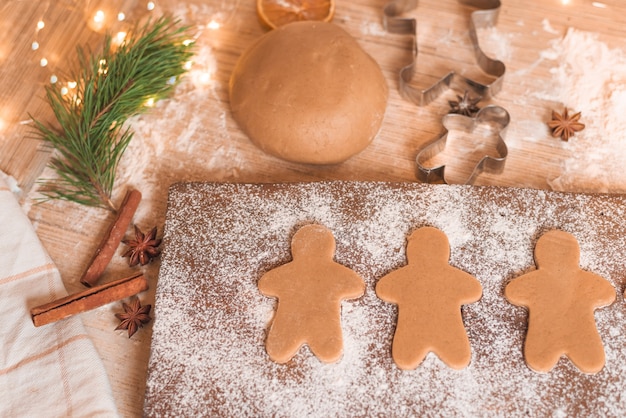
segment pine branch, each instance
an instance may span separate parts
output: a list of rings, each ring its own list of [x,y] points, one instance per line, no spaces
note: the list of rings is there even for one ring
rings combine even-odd
[[[41,193],[48,199],[63,199],[86,205],[101,207],[117,211],[111,199],[117,167],[133,135],[129,127],[123,127],[127,119],[146,110],[148,100],[156,101],[169,95],[186,70],[184,66],[193,56],[188,28],[179,26],[179,22],[167,17],[163,17],[142,27],[137,27],[122,44],[115,48],[110,35],[106,35],[102,52],[95,54],[77,47],[78,71],[71,75],[77,84],[70,94],[65,94],[59,82],[46,87],[46,98],[56,118],[56,126],[49,126],[31,116],[38,137],[55,149],[50,165],[59,178],[42,180]]]

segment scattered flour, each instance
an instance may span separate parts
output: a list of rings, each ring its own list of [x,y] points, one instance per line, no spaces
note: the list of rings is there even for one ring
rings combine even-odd
[[[506,33],[495,27],[482,28],[478,28],[476,32],[479,40],[481,49],[491,58],[500,60],[508,63],[513,57],[513,53],[512,40],[518,35],[514,33]]]
[[[360,26],[361,33],[365,35],[380,36],[388,36],[389,33],[386,31],[381,22],[377,21],[368,21],[364,20]]]
[[[553,41],[551,47],[541,53],[542,59],[552,61],[556,64],[551,68],[552,80],[549,89],[534,92],[535,97],[560,103],[572,111],[582,111],[582,121],[587,127],[564,145],[571,155],[563,164],[561,175],[551,181],[550,186],[556,190],[567,191],[590,190],[593,185],[595,191],[610,192],[625,192],[617,187],[626,182],[626,172],[623,168],[626,157],[626,120],[623,116],[626,109],[626,52],[622,49],[612,49],[598,39],[599,35],[570,28],[564,37]]]
[[[549,20],[544,18],[542,21],[542,25],[543,29],[545,32],[558,35],[559,33],[559,31],[558,31],[552,27],[550,22]]]

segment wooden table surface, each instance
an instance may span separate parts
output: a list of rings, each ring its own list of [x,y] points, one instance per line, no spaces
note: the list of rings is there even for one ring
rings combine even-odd
[[[78,279],[114,215],[102,210],[60,201],[38,203],[36,180],[54,175],[44,167],[51,153],[33,138],[28,115],[51,121],[51,112],[43,100],[44,86],[54,74],[61,83],[71,81],[67,75],[75,66],[75,45],[99,46],[103,31],[122,32],[135,20],[170,12],[195,28],[198,51],[192,69],[173,96],[129,123],[136,134],[121,163],[113,199],[119,203],[127,186],[138,188],[145,195],[133,222],[145,229],[157,225],[162,232],[169,184],[181,181],[215,181],[266,182],[332,180],[416,181],[415,157],[420,149],[442,133],[442,119],[458,92],[449,90],[428,106],[418,107],[398,94],[398,70],[411,59],[409,36],[386,34],[381,22],[385,0],[337,1],[334,22],[353,35],[381,67],[389,83],[390,95],[385,119],[379,135],[366,150],[341,165],[317,167],[288,163],[261,153],[238,128],[229,111],[228,78],[238,58],[247,46],[266,32],[256,18],[255,0],[156,0],[151,11],[146,0],[70,0],[33,2],[4,0],[0,4],[0,169],[15,178],[22,190],[22,203],[71,294],[82,289]],[[480,175],[475,184],[511,186],[568,191],[625,192],[626,178],[622,166],[625,144],[623,113],[626,109],[626,55],[623,50],[626,29],[626,3],[621,0],[533,0],[523,1],[504,0],[496,27],[478,31],[483,50],[507,64],[502,92],[479,105],[493,104],[504,107],[512,118],[505,137],[509,153],[503,173]],[[419,64],[417,86],[424,86],[451,70],[479,79],[486,79],[475,64],[468,35],[468,20],[471,9],[453,0],[421,0],[417,9],[408,15],[418,17]],[[141,416],[151,333],[150,324],[130,339],[114,329],[118,322],[113,314],[122,310],[118,302],[81,315],[105,364],[121,416]],[[565,107],[584,111],[582,120],[588,128],[567,142],[551,137],[546,124],[553,108],[560,111]],[[464,172],[473,167],[467,137],[451,134],[446,161],[450,181],[463,181]],[[143,303],[153,302],[159,267],[158,260],[143,268],[152,288],[140,296]],[[118,278],[133,272],[118,253],[106,271],[104,281]],[[105,11],[105,21],[100,25],[92,20],[97,10]],[[116,19],[121,11],[125,19]]]

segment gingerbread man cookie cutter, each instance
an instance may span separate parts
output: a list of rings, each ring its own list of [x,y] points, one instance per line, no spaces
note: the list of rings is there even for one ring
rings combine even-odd
[[[508,154],[508,149],[504,137],[510,118],[509,114],[502,106],[490,105],[481,109],[473,118],[459,114],[446,114],[442,120],[444,131],[440,136],[421,150],[416,156],[417,170],[417,176],[420,181],[431,183],[443,182],[447,184],[445,176],[445,164],[432,167],[427,167],[424,163],[444,150],[446,146],[449,130],[458,130],[471,133],[479,124],[487,124],[497,133],[497,140],[495,148],[497,156],[485,155],[476,163],[472,172],[463,184],[472,184],[478,175],[485,171],[492,173],[501,173],[504,168],[505,161]]]
[[[501,4],[500,0],[457,0],[461,3],[480,9],[471,13],[469,34],[473,47],[477,63],[484,72],[495,79],[489,84],[480,83],[465,77],[454,71],[450,71],[431,86],[425,89],[414,88],[410,84],[416,72],[418,61],[417,20],[414,18],[398,17],[418,7],[418,0],[393,0],[383,8],[383,23],[386,30],[391,33],[412,35],[412,62],[400,70],[399,77],[399,87],[401,94],[418,105],[423,106],[429,104],[439,96],[452,85],[458,85],[460,91],[470,89],[486,99],[491,98],[501,90],[506,67],[503,62],[488,57],[480,47],[476,29],[492,27],[496,24]]]

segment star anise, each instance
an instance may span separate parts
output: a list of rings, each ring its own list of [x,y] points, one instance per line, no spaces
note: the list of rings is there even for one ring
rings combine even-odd
[[[449,113],[459,114],[470,117],[473,117],[480,109],[477,105],[483,97],[479,96],[474,98],[469,96],[469,92],[465,90],[463,97],[457,95],[457,101],[448,101],[451,109]]]
[[[552,129],[552,137],[561,137],[565,142],[576,133],[584,129],[585,125],[579,122],[581,115],[581,111],[569,117],[567,108],[565,108],[562,115],[553,110],[552,113],[552,120],[548,122],[548,126]]]
[[[130,248],[121,256],[125,257],[129,257],[129,266],[134,266],[138,264],[145,265],[160,254],[160,250],[157,248],[160,244],[162,240],[160,239],[156,239],[157,229],[155,226],[148,234],[144,234],[135,224],[135,240],[123,240],[122,242]]]
[[[149,315],[151,309],[151,305],[142,306],[138,298],[134,298],[130,303],[130,305],[123,303],[124,313],[116,313],[115,316],[122,322],[114,330],[128,330],[128,335],[129,339],[139,328],[146,324],[152,319]]]

